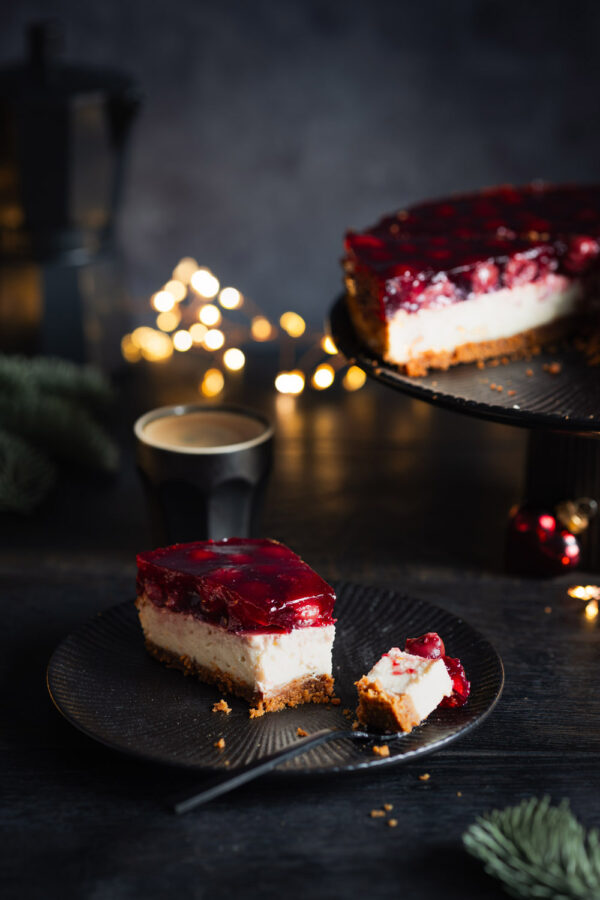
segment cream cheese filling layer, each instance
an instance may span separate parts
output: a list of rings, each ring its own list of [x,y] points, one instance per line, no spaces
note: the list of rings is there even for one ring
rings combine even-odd
[[[431,660],[405,653],[397,648],[393,648],[380,659],[367,675],[368,681],[377,682],[382,690],[387,694],[406,695],[411,699],[418,717],[423,720],[436,708],[444,697],[452,694],[452,681],[442,659]]]
[[[197,664],[211,670],[216,669],[262,693],[265,697],[298,678],[332,674],[332,650],[335,633],[334,625],[299,628],[287,633],[236,634],[218,626],[199,620],[190,614],[175,612],[165,607],[157,607],[144,596],[138,601],[140,622],[146,638],[154,644],[178,656],[187,656]]]
[[[388,320],[388,347],[385,358],[396,363],[405,363],[426,353],[452,352],[463,344],[484,342],[508,338],[574,314],[578,311],[583,295],[581,283],[559,275],[551,274],[538,281],[514,288],[487,293],[472,294],[466,300],[443,307],[425,309],[412,313],[399,309]]]

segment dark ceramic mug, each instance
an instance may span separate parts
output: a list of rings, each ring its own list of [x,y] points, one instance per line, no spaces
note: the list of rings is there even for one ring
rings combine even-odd
[[[211,406],[198,403],[157,408],[140,417],[134,424],[137,467],[145,490],[151,521],[152,535],[155,546],[199,540],[252,536],[272,462],[273,442],[273,426],[262,413],[236,406]]]

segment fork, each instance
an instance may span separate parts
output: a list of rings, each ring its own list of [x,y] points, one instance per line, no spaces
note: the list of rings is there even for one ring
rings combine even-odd
[[[315,732],[278,751],[242,767],[229,777],[216,779],[209,785],[194,793],[186,792],[171,799],[169,805],[176,814],[183,814],[213,799],[237,788],[269,772],[282,763],[327,742],[344,738],[355,740],[389,740],[398,736],[397,734],[385,735],[360,731],[324,729]]]

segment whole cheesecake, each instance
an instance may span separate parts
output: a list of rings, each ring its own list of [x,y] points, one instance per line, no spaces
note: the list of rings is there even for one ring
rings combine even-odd
[[[252,716],[307,702],[327,703],[333,694],[332,649],[335,633],[334,590],[295,553],[274,539],[231,539],[180,544],[137,555],[137,607],[148,651],[163,662],[216,685],[223,691],[241,696],[253,705]]]
[[[346,233],[344,265],[348,309],[357,334],[377,355],[411,375],[424,375],[429,368],[445,369],[454,364],[520,352],[529,352],[573,329],[581,318],[595,313],[600,271],[600,186],[551,186],[535,184],[524,187],[503,186],[468,195],[419,204],[387,216],[366,231]]]

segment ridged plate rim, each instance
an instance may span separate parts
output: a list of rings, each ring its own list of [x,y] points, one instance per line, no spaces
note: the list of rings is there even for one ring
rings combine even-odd
[[[390,741],[390,757],[373,756],[372,742],[344,741],[352,747],[351,762],[307,765],[302,762],[313,754],[326,754],[342,744],[343,739],[322,746],[280,766],[274,774],[291,775],[329,775],[397,764],[439,750],[469,732],[490,714],[500,698],[504,682],[504,670],[501,658],[491,643],[473,626],[439,606],[389,589],[360,585],[349,582],[334,582],[338,596],[336,612],[343,620],[343,606],[360,596],[366,600],[405,604],[422,616],[423,623],[437,619],[459,629],[463,639],[478,647],[478,665],[487,665],[489,683],[481,712],[471,715],[468,704],[461,710],[438,710],[421,726],[409,734]],[[106,609],[73,631],[57,646],[49,662],[46,675],[47,687],[54,706],[68,722],[88,737],[113,750],[141,760],[209,774],[236,772],[236,765],[223,766],[225,757],[215,753],[213,762],[200,764],[175,758],[168,753],[150,750],[113,738],[88,725],[74,707],[83,683],[82,672],[74,669],[72,652],[83,646],[90,635],[97,636],[125,623],[132,645],[142,671],[155,673],[161,670],[181,680],[181,684],[191,682],[198,686],[195,690],[209,696],[210,705],[222,695],[217,689],[183,677],[178,671],[165,669],[148,655],[143,645],[136,610],[131,600]],[[309,732],[328,725],[348,729],[349,723],[342,715],[343,705],[326,710],[332,722],[310,728],[308,719],[321,717],[327,708],[317,705],[309,705],[268,715],[251,721],[247,716],[247,703],[227,698],[232,706],[238,705],[244,710],[249,731],[252,723],[267,722],[279,732],[278,725],[293,738],[297,722],[309,726]],[[229,718],[209,712],[202,721],[216,732],[229,725]],[[344,640],[339,617],[336,647]],[[382,636],[377,654],[389,648]],[[473,683],[473,697],[477,696],[478,685]],[[69,687],[65,690],[63,677],[66,673]],[[434,738],[435,730],[442,732],[442,737]],[[416,746],[410,748],[407,742],[416,740]],[[447,647],[447,653],[456,652],[454,647]],[[344,685],[342,692],[348,694],[348,686]],[[459,718],[466,719],[462,725],[457,724]],[[148,664],[160,668],[148,670]]]

